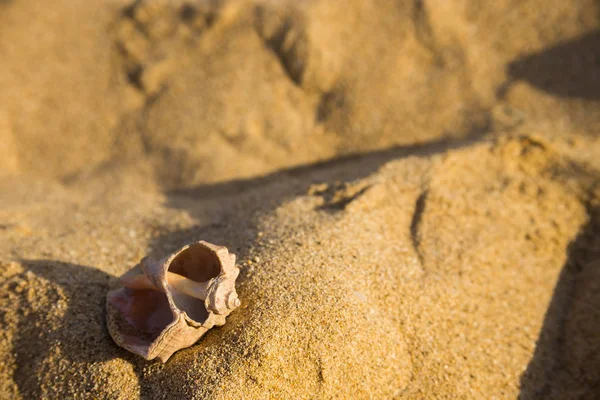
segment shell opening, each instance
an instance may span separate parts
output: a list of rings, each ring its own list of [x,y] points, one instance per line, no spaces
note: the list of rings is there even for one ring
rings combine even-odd
[[[196,283],[200,283],[209,281],[213,278],[217,277],[221,269],[219,258],[212,250],[201,244],[197,243],[180,252],[169,264],[168,271],[181,276]],[[208,312],[205,306],[203,296],[194,296],[190,295],[190,290],[185,292],[176,288],[180,285],[173,281],[174,275],[167,273],[167,280],[176,307],[187,314],[190,318],[197,322],[202,323],[208,318]]]

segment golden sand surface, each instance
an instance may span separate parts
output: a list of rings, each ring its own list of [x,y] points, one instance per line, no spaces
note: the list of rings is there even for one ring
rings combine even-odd
[[[64,398],[133,399],[338,399],[508,398],[537,399],[596,398],[600,388],[600,5],[597,1],[355,0],[102,0],[0,0],[0,399]],[[105,297],[117,278],[146,255],[161,256],[197,239],[223,245],[238,256],[240,305],[223,327],[211,329],[196,345],[175,354],[166,364],[146,361],[116,346],[106,330]]]

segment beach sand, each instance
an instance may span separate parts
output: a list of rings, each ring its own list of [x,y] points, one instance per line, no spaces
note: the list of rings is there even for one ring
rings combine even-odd
[[[595,398],[600,386],[600,6],[597,1],[502,0],[487,4],[473,0],[430,1],[318,0],[289,1],[65,0],[0,0],[0,389],[0,399],[60,398],[153,399],[513,398],[534,399]],[[147,361],[116,346],[106,330],[105,297],[117,278],[146,255],[161,257],[196,239],[223,245],[238,256],[240,305],[222,327],[212,329],[195,345],[176,354],[166,363]]]

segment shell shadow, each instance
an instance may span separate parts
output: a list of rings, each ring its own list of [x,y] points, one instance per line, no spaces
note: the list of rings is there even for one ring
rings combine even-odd
[[[577,98],[587,100],[600,100],[600,29],[571,40],[566,41],[520,58],[508,64],[506,70],[510,79],[501,86],[497,93],[498,98],[503,99],[515,81],[525,81],[542,90],[560,97],[571,98]]]
[[[596,398],[600,392],[600,214],[600,207],[589,211],[590,220],[582,229],[568,248],[568,258],[560,275],[539,336],[534,354],[526,370],[521,377],[520,399],[547,399]]]
[[[51,260],[20,260],[25,271],[11,278],[12,286],[21,286],[23,290],[15,291],[18,295],[17,306],[20,314],[17,330],[12,348],[16,358],[16,367],[13,378],[23,398],[41,398],[43,394],[41,388],[45,373],[51,368],[58,368],[56,353],[60,352],[61,368],[61,373],[68,374],[69,369],[80,370],[85,364],[98,363],[120,357],[129,357],[127,352],[119,348],[114,344],[107,331],[105,321],[105,298],[111,276],[93,267]],[[90,382],[77,382],[76,386],[85,391],[94,378],[90,375]]]

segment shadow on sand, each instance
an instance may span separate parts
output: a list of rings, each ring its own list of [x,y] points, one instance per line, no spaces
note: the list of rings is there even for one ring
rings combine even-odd
[[[600,207],[590,210],[590,219],[568,248],[568,257],[559,278],[541,330],[533,357],[521,378],[521,388],[520,399],[587,399],[597,398],[600,393]]]
[[[298,195],[305,194],[310,186],[316,183],[334,184],[338,182],[348,182],[364,178],[375,172],[387,162],[411,156],[418,157],[425,157],[468,146],[482,140],[492,128],[492,121],[487,115],[483,122],[457,138],[443,138],[420,144],[401,146],[365,153],[352,154],[325,161],[282,170],[260,177],[248,179],[240,179],[219,183],[202,185],[168,192],[169,199],[168,206],[190,210],[179,200],[183,198],[195,198],[203,200],[216,199],[231,196],[239,196],[253,191],[259,194],[264,191],[269,193],[269,198],[273,197],[272,189],[277,191],[275,200],[271,200],[270,207],[280,205],[285,198],[292,198]]]
[[[502,99],[515,81],[525,81],[542,90],[560,97],[571,98],[577,98],[587,100],[600,100],[600,29],[566,42],[560,43],[535,53],[520,58],[510,63],[506,68],[507,74],[510,78],[498,91],[497,96]]]
[[[131,365],[140,382],[141,398],[152,398],[152,388],[143,385],[142,378],[147,361],[124,350],[114,343],[107,330],[105,300],[113,277],[93,267],[51,260],[20,260],[25,271],[11,278],[12,283],[26,282],[28,288],[35,288],[34,296],[44,298],[43,307],[36,307],[37,303],[26,290],[22,292],[17,304],[20,314],[13,350],[16,357],[16,367],[13,377],[22,397],[27,399],[44,398],[48,391],[59,397],[76,395],[93,398],[111,398],[119,393],[108,394],[102,386],[103,374],[80,374],[81,369],[88,369],[93,365],[119,358],[127,360]],[[50,383],[46,371],[52,371],[52,376],[60,375]]]
[[[26,282],[28,288],[35,288],[35,293],[20,292],[19,304],[13,305],[22,311],[14,344],[17,367],[13,376],[23,398],[42,398],[40,375],[51,366],[43,365],[51,361],[52,352],[59,350],[62,358],[69,360],[69,364],[84,363],[90,361],[104,361],[115,357],[119,354],[116,346],[107,345],[111,340],[105,328],[104,298],[109,282],[110,276],[96,268],[50,260],[21,260],[26,271],[11,279],[15,282]],[[43,298],[44,307],[35,307],[36,302],[31,303],[30,295]]]

